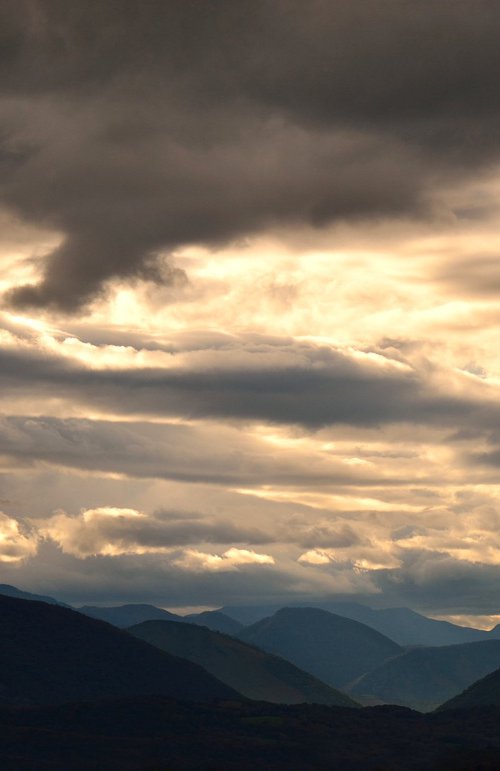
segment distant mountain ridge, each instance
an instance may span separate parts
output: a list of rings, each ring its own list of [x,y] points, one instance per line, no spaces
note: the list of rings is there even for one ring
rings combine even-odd
[[[333,687],[342,689],[354,680],[390,658],[401,653],[403,649],[393,641],[364,624],[315,608],[294,608],[282,608],[272,616],[245,628],[238,634],[238,638],[284,658]]]
[[[356,602],[324,601],[288,605],[290,607],[303,607],[318,608],[363,623],[403,646],[416,645],[435,646],[459,644],[491,639],[500,639],[500,625],[489,631],[456,625],[446,621],[429,618],[409,608],[396,608],[374,609]],[[282,606],[274,604],[273,605],[241,606],[226,606],[221,609],[223,613],[246,625],[252,624],[277,612]]]
[[[182,617],[152,605],[136,603],[138,604],[128,604],[117,606],[100,607],[98,606],[83,606],[76,609],[79,612],[89,617],[101,620],[120,628],[125,628],[142,622],[148,620],[164,620],[181,621]]]
[[[356,603],[339,603],[333,602],[324,604],[325,609],[364,623],[389,637],[401,645],[422,645],[435,647],[473,642],[495,638],[500,639],[500,626],[488,631],[467,627],[463,627],[446,621],[429,618],[409,608],[403,607],[375,609]]]
[[[322,609],[369,626],[402,646],[420,645],[433,647],[460,644],[500,638],[500,623],[490,631],[461,626],[445,621],[429,618],[409,608],[395,608],[375,609],[357,602],[341,602],[324,600],[300,604],[293,603],[288,607],[308,607]],[[253,624],[274,614],[284,606],[277,604],[238,606],[226,606],[220,609],[182,616],[147,603],[130,603],[117,606],[83,606],[75,609],[86,615],[106,621],[120,628],[150,620],[176,620],[206,626],[211,629],[235,636],[245,626]],[[31,600],[37,600],[66,607],[70,606],[52,597],[30,593],[6,584],[0,584],[0,594]]]
[[[30,705],[43,704],[57,704],[72,701],[84,701],[158,694],[171,698],[204,701],[216,698],[241,698],[237,692],[219,681],[196,664],[167,654],[103,622],[89,618],[74,610],[43,602],[37,602],[0,595],[0,704]]]
[[[206,611],[196,614],[189,614],[184,616],[173,613],[149,604],[132,603],[118,606],[83,606],[76,609],[87,616],[101,620],[123,629],[146,621],[161,620],[205,626],[215,631],[219,631],[228,634],[235,634],[242,628],[242,624],[219,611]]]
[[[14,598],[34,601],[38,601],[56,605],[63,607],[69,608],[70,606],[50,596],[40,595],[21,590],[14,586],[6,584],[0,584],[0,595],[9,596]]]

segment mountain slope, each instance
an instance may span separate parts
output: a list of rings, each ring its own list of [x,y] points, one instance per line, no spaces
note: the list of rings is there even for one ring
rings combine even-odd
[[[387,659],[401,653],[402,649],[394,642],[371,628],[352,620],[315,608],[285,608],[280,610],[273,616],[244,629],[239,633],[238,638],[272,653],[279,655],[334,687],[341,688],[382,663]]]
[[[227,606],[221,607],[221,612],[237,621],[246,627],[273,615],[284,606],[281,604],[264,604],[262,605]]]
[[[89,606],[83,606],[77,609],[81,613],[92,618],[101,620],[120,628],[125,628],[149,620],[160,620],[183,621],[182,617],[152,605],[146,604],[127,604],[120,606],[103,607]]]
[[[149,621],[129,628],[130,633],[174,655],[180,656],[201,665],[216,677],[249,698],[277,703],[297,704],[306,702],[342,706],[357,706],[350,698],[323,683],[285,660],[223,634],[195,625],[164,621]]]
[[[11,585],[5,584],[0,584],[0,595],[8,596],[20,599],[35,601],[45,602],[45,603],[57,605],[68,608],[70,606],[51,597],[42,595],[35,594],[21,590]]]
[[[497,669],[472,685],[460,694],[439,706],[438,711],[442,711],[452,709],[466,709],[474,707],[479,707],[500,706],[500,669]]]
[[[350,690],[351,694],[358,698],[364,703],[383,703],[400,705],[423,711],[430,711],[447,699],[449,699],[480,678],[500,667],[500,640],[489,640],[467,644],[416,649],[407,652],[398,657],[386,662],[376,669],[359,679]]]
[[[91,619],[75,611],[49,604],[0,596],[0,704],[55,704],[77,700],[82,701],[156,694],[174,698],[200,700],[234,697],[235,691],[218,681],[199,666],[171,656],[103,622]]]
[[[413,645],[438,646],[460,644],[489,639],[497,635],[482,630],[456,625],[449,622],[428,618],[407,607],[379,609],[375,609],[356,603],[325,603],[322,607],[329,611],[364,623],[392,639],[400,645]]]
[[[184,616],[181,620],[189,623],[207,627],[212,630],[231,635],[236,635],[244,626],[239,622],[220,611],[205,611],[197,614],[191,614]]]

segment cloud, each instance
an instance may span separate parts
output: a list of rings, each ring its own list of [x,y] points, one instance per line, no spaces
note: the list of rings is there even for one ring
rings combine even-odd
[[[220,555],[201,552],[195,549],[189,549],[185,551],[181,557],[174,560],[173,564],[178,567],[188,570],[195,571],[231,571],[238,570],[241,566],[254,565],[273,565],[275,561],[272,556],[265,554],[260,554],[250,550],[244,549],[240,549],[233,547]]]
[[[193,515],[188,513],[186,517],[179,513],[172,517],[169,512],[157,512],[151,515],[132,509],[105,506],[100,508],[83,510],[78,516],[71,516],[61,510],[45,520],[36,520],[35,524],[41,535],[57,543],[65,553],[81,558],[94,555],[115,556],[126,554],[170,554],[179,546],[194,543],[260,543],[269,542],[269,538],[256,528],[246,528],[229,522],[208,520],[200,517],[193,519]],[[235,553],[225,557],[230,560],[227,564],[236,565],[238,554],[241,550],[233,549]],[[243,550],[242,554],[254,554]]]
[[[355,574],[366,574],[369,581],[371,571],[396,568],[400,566],[401,560],[382,544],[377,543],[362,549],[352,551],[358,556],[351,558],[347,555],[339,556],[339,552],[333,549],[316,548],[308,550],[299,556],[297,561],[302,564],[332,568],[336,571],[340,568]]]
[[[331,563],[331,557],[329,553],[324,550],[320,549],[312,549],[298,556],[298,562],[314,565],[323,565]]]
[[[498,254],[476,253],[464,257],[454,258],[440,267],[436,274],[436,278],[441,281],[447,287],[450,294],[459,295],[463,297],[481,298],[487,300],[495,299],[500,291],[500,268]]]
[[[435,612],[464,613],[498,613],[498,594],[500,587],[500,566],[458,560],[445,553],[432,553],[416,549],[405,553],[403,563],[399,569],[378,571],[372,574],[372,579],[388,604],[392,604],[396,598],[410,606],[418,608],[424,611],[432,608]]]
[[[5,395],[19,399],[37,389],[37,401],[52,399],[54,391],[73,408],[77,402],[108,413],[181,417],[187,419],[238,419],[284,424],[300,424],[314,429],[333,424],[364,426],[393,423],[417,423],[435,426],[494,426],[500,424],[495,386],[469,374],[420,360],[412,364],[399,361],[382,352],[283,339],[270,343],[234,338],[233,344],[223,349],[191,351],[171,355],[154,366],[143,366],[139,359],[130,366],[99,363],[99,350],[87,352],[86,356],[96,358],[93,366],[72,355],[71,346],[55,346],[51,351],[28,347],[0,349],[0,383]]]
[[[383,216],[427,212],[445,184],[456,184],[473,169],[498,160],[497,128],[499,105],[497,88],[499,12],[493,0],[481,0],[476,14],[465,1],[448,4],[355,0],[328,3],[312,0],[306,13],[298,0],[263,0],[244,7],[226,0],[209,5],[181,0],[142,3],[91,0],[83,9],[78,0],[7,0],[0,9],[3,49],[0,107],[4,136],[0,150],[0,200],[27,221],[59,233],[60,244],[41,260],[39,283],[17,286],[7,297],[15,307],[35,306],[71,312],[100,293],[114,277],[145,278],[169,283],[181,275],[168,263],[169,256],[182,244],[201,243],[216,246],[240,236],[286,224],[307,224],[316,227],[338,218]]]
[[[306,547],[316,547],[347,548],[359,545],[366,541],[366,537],[359,532],[359,527],[357,533],[354,525],[346,522],[333,522],[319,519],[311,526],[301,527],[294,524],[293,531],[296,542]],[[322,549],[315,549],[306,554],[318,557],[319,554],[323,558],[329,551]]]
[[[34,556],[37,552],[39,539],[37,533],[32,531],[15,519],[10,517],[2,512],[0,512],[0,563],[9,563],[18,564]]]

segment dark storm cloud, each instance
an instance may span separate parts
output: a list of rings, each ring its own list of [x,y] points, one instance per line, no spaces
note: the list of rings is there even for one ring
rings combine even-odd
[[[496,448],[488,452],[470,454],[468,459],[475,463],[482,464],[496,468],[500,467],[500,448]]]
[[[498,157],[498,92],[500,8],[493,0],[443,2],[403,0],[309,0],[178,0],[142,2],[135,0],[5,0],[0,11],[0,113],[2,123],[0,199],[29,222],[51,227],[63,234],[63,242],[45,259],[40,284],[15,288],[8,300],[15,306],[50,306],[69,311],[95,296],[113,276],[140,276],[168,282],[181,277],[157,257],[189,242],[217,245],[233,238],[284,223],[320,225],[340,217],[386,215],[422,211],[439,185]]]
[[[370,574],[374,583],[382,594],[388,605],[398,601],[423,611],[430,610],[435,612],[496,614],[500,612],[499,600],[500,582],[500,566],[459,560],[442,553],[415,550],[404,552],[402,567],[394,570],[382,570],[374,571]]]
[[[362,544],[365,540],[348,524],[333,525],[317,524],[308,528],[304,528],[300,531],[296,532],[297,528],[294,529],[293,537],[295,541],[305,548],[347,548],[356,545]]]
[[[235,343],[234,348],[220,352],[203,351],[203,361],[190,358],[165,368],[115,369],[92,369],[60,357],[25,351],[0,351],[0,383],[4,396],[48,398],[54,395],[105,411],[121,414],[180,417],[188,419],[230,419],[263,421],[279,424],[298,424],[314,429],[333,424],[364,426],[394,423],[409,423],[458,428],[492,429],[500,426],[500,412],[491,392],[485,387],[482,393],[468,394],[466,378],[448,390],[442,373],[430,366],[419,371],[409,368],[398,368],[388,362],[377,365],[368,358],[359,358],[331,348],[303,344],[249,345]],[[433,375],[441,375],[441,386],[433,381]]]

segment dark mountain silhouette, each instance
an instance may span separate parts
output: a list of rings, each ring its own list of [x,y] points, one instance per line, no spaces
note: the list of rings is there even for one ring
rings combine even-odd
[[[397,608],[375,609],[356,602],[334,602],[328,600],[308,603],[304,606],[319,608],[344,617],[352,619],[371,627],[403,646],[414,645],[434,646],[458,644],[489,639],[500,639],[500,625],[489,631],[460,626],[452,623],[429,618],[409,608]],[[275,613],[282,606],[276,605],[259,605],[257,606],[227,606],[221,609],[225,614],[246,625],[254,623]]]
[[[279,655],[334,687],[343,688],[355,679],[378,666],[387,659],[401,653],[402,648],[388,638],[367,626],[355,621],[315,608],[283,608],[272,616],[242,630],[237,637],[267,651]]]
[[[170,653],[201,665],[218,679],[230,686],[248,698],[278,703],[296,704],[305,702],[353,707],[357,706],[351,699],[285,660],[221,633],[200,626],[164,621],[150,621],[131,627],[128,631],[135,636]]]
[[[349,692],[364,703],[387,703],[405,706],[424,711],[430,711],[446,700],[458,694],[475,681],[500,667],[500,640],[490,640],[473,643],[429,648],[416,648],[386,662],[357,681]]]
[[[21,590],[14,586],[6,584],[0,584],[0,595],[8,596],[20,599],[45,602],[45,603],[57,605],[68,608],[70,606],[49,596],[35,594]]]
[[[91,619],[75,611],[54,605],[0,596],[0,704],[55,704],[70,701],[80,701],[150,694],[166,695],[172,698],[200,700],[234,697],[235,691],[218,681],[199,666],[171,656],[103,622]]]
[[[239,700],[215,702],[209,705],[172,701],[159,696],[93,704],[78,704],[47,708],[15,709],[0,708],[0,766],[3,771],[162,771],[296,771],[477,771],[498,771],[500,751],[500,708],[493,708],[422,714],[398,707],[355,709],[314,705],[286,706]]]
[[[127,604],[119,606],[102,607],[92,606],[83,606],[77,609],[81,613],[92,618],[101,620],[120,628],[125,628],[149,620],[160,620],[183,621],[182,617],[152,605],[146,604]]]
[[[208,627],[209,629],[231,635],[235,635],[244,627],[241,623],[230,617],[220,611],[205,611],[197,614],[191,614],[184,616],[181,620],[189,623]]]
[[[500,707],[500,668],[489,674],[485,677],[469,686],[466,690],[441,705],[438,710],[468,709],[473,707],[494,706]]]

